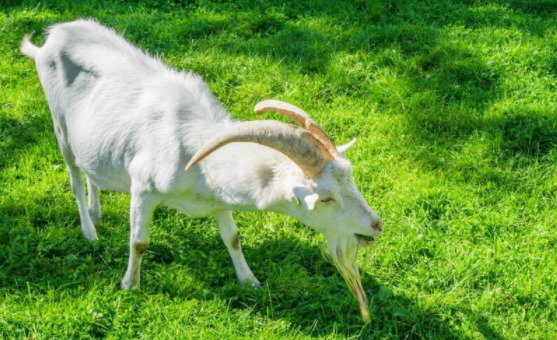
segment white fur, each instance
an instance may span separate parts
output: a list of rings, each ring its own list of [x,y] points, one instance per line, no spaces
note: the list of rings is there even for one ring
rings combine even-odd
[[[130,257],[127,271],[122,282],[124,289],[139,286],[141,258],[149,243],[148,226],[156,206],[161,204],[175,208],[190,216],[199,217],[215,215],[222,237],[232,257],[238,278],[243,282],[259,283],[247,265],[237,239],[237,233],[231,210],[270,210],[290,215],[322,232],[334,244],[357,245],[358,241],[354,234],[377,235],[381,233],[381,222],[358,191],[352,179],[350,163],[344,158],[329,163],[318,180],[309,180],[290,159],[274,149],[251,143],[232,143],[216,151],[188,172],[183,172],[186,164],[203,143],[236,124],[218,102],[201,78],[191,72],[177,72],[134,46],[113,31],[92,20],[80,20],[53,26],[49,29],[48,39],[41,48],[32,45],[26,37],[21,51],[35,58],[37,70],[49,104],[59,145],[67,163],[73,189],[78,205],[83,233],[89,240],[97,240],[94,223],[100,223],[101,217],[98,189],[131,193],[130,220]],[[86,173],[90,205],[85,205],[85,190],[80,171]],[[352,142],[338,149],[344,152]],[[329,198],[335,199],[328,202],[321,201]]]

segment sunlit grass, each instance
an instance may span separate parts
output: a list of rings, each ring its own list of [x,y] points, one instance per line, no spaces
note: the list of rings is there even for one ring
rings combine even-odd
[[[552,339],[557,337],[557,250],[557,163],[557,4],[548,0],[516,1],[284,1],[89,1],[0,2],[0,308],[0,337],[44,339],[96,338],[287,339],[416,339]],[[371,323],[362,325],[358,307],[337,270],[322,257],[322,237],[293,219],[271,213],[235,213],[248,263],[265,286],[261,291],[239,285],[214,219],[190,219],[169,208],[157,208],[151,229],[151,245],[142,266],[142,290],[129,292],[118,289],[128,260],[128,195],[101,192],[103,223],[97,228],[100,242],[90,243],[81,235],[78,212],[52,128],[49,111],[32,62],[17,51],[23,35],[35,31],[34,42],[42,45],[49,24],[92,16],[177,69],[192,70],[201,75],[231,114],[240,121],[254,119],[253,106],[262,99],[274,98],[290,101],[307,110],[339,145],[357,136],[358,142],[347,154],[354,166],[355,181],[374,210],[381,216],[387,229],[363,266],[364,286],[371,301]],[[268,118],[284,119],[271,113]]]

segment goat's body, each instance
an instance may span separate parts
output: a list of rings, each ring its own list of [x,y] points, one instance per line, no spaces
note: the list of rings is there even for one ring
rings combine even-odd
[[[342,250],[334,249],[333,257],[356,247],[359,235],[377,234],[379,219],[367,204],[353,183],[349,162],[343,157],[327,163],[319,180],[308,178],[292,159],[276,149],[258,144],[237,142],[220,147],[187,173],[184,168],[204,143],[227,130],[238,126],[219,103],[199,76],[192,73],[177,72],[133,46],[113,31],[92,20],[79,20],[51,27],[45,44],[40,48],[32,44],[26,36],[20,50],[35,60],[38,73],[50,108],[59,145],[68,167],[72,187],[77,203],[84,235],[91,240],[97,240],[95,226],[101,219],[98,189],[130,193],[130,258],[122,286],[127,289],[138,285],[141,259],[150,242],[148,228],[155,207],[162,204],[179,210],[190,216],[199,217],[214,215],[219,225],[221,236],[231,255],[238,278],[243,282],[259,285],[243,257],[231,210],[272,210],[293,216],[316,228],[334,240],[330,247],[341,244]],[[329,207],[322,205],[322,214],[312,211],[319,195],[313,191],[317,188],[330,198],[324,202],[339,202]],[[80,171],[86,173],[89,203],[85,204],[85,188]],[[353,224],[352,230],[339,228],[344,224]]]

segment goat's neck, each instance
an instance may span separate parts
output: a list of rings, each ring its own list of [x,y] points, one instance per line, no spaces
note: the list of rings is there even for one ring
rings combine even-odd
[[[214,152],[201,166],[205,175],[207,184],[210,188],[212,197],[221,202],[232,210],[270,210],[287,214],[295,217],[304,212],[293,193],[293,188],[301,186],[309,186],[308,180],[293,162],[281,153],[266,147],[251,143],[234,143],[226,146]]]

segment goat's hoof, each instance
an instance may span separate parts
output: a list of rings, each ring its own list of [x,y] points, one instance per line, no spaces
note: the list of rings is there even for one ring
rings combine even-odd
[[[263,288],[259,281],[257,279],[253,278],[254,279],[249,279],[242,283],[244,284],[251,287],[259,289]]]
[[[90,241],[97,241],[98,239],[97,233],[93,223],[92,223],[90,219],[86,220],[88,221],[82,221],[81,226],[82,232],[85,238],[86,238]]]
[[[124,280],[120,283],[120,287],[125,290],[132,291],[137,290],[139,289],[139,285],[137,284],[134,285],[134,284],[126,280]]]
[[[89,240],[90,241],[98,241],[98,237],[96,233],[97,232],[89,233],[85,233],[84,231],[83,235],[84,233],[85,238]]]

